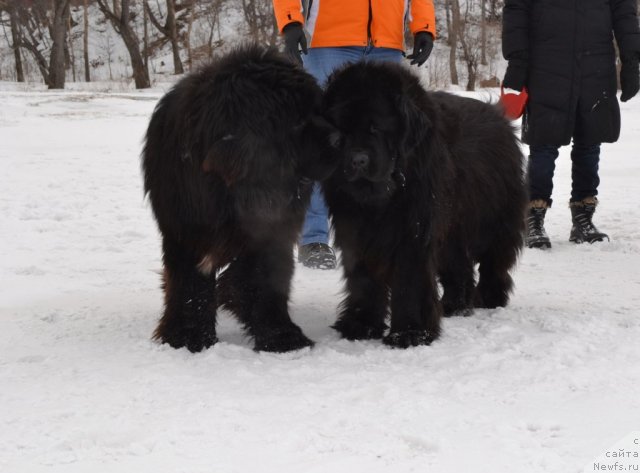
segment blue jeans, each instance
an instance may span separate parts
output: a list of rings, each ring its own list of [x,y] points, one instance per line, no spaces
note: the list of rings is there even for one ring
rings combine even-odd
[[[587,197],[595,197],[600,181],[598,172],[599,168],[600,144],[586,145],[574,142],[572,146],[571,156],[572,162],[572,183],[571,202],[580,201]],[[540,146],[530,146],[530,151],[528,167],[528,176],[530,196],[530,200],[545,200],[550,206],[552,202],[553,179],[555,168],[555,161],[559,154],[559,147],[546,145]]]
[[[324,87],[330,74],[336,69],[345,64],[360,61],[370,61],[401,62],[404,55],[401,50],[386,48],[367,47],[361,47],[309,48],[307,55],[303,55],[304,68]],[[306,215],[302,233],[301,244],[318,243],[328,243],[329,233],[328,210],[319,183],[314,184],[310,205]]]

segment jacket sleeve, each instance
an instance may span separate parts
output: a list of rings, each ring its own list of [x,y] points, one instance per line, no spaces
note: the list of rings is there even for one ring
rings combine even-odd
[[[300,0],[273,0],[274,11],[279,31],[281,32],[286,25],[292,22],[298,22],[304,25],[304,19],[302,11],[302,4]]]
[[[531,7],[531,0],[505,0],[503,11],[502,48],[504,58],[508,60],[515,59],[528,59],[529,51],[529,30]]]
[[[434,38],[436,37],[436,31],[435,12],[433,0],[411,0],[410,9],[410,17],[409,28],[412,34],[415,34],[419,32],[424,31],[431,33]]]
[[[614,33],[620,52],[620,57],[635,55],[640,55],[640,29],[638,23],[636,0],[611,0],[611,7]]]

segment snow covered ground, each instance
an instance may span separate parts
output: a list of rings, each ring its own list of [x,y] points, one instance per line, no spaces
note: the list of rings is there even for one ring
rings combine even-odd
[[[563,150],[556,175],[555,207],[549,212],[547,227],[554,244],[552,252],[525,250],[515,274],[516,290],[508,309],[478,311],[473,317],[444,320],[444,336],[430,347],[394,351],[378,343],[341,341],[331,329],[341,285],[339,271],[320,272],[297,267],[291,306],[293,318],[318,345],[311,350],[281,355],[255,353],[237,324],[223,312],[219,329],[220,344],[198,355],[156,344],[149,339],[162,309],[159,236],[142,191],[139,161],[141,139],[150,114],[162,91],[112,93],[27,91],[3,85],[0,98],[0,471],[10,473],[41,472],[308,472],[577,472],[640,425],[640,97],[623,106],[623,131],[620,143],[603,146],[601,202],[595,222],[612,236],[610,244],[575,246],[567,241],[570,226],[568,149]]]

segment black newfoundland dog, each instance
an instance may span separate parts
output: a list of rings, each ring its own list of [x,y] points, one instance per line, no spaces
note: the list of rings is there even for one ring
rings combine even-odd
[[[174,347],[186,347],[195,353],[216,343],[216,309],[222,306],[232,311],[254,339],[256,350],[283,352],[311,346],[311,342],[291,320],[288,311],[288,301],[293,270],[293,248],[299,233],[310,194],[310,181],[326,178],[339,163],[333,161],[328,139],[331,129],[319,115],[322,92],[312,77],[274,50],[246,45],[183,79],[161,99],[151,118],[142,157],[144,182],[162,237],[165,303],[164,314],[155,332],[155,338]]]
[[[346,339],[382,338],[386,328],[385,319],[390,309],[390,331],[383,339],[387,345],[403,347],[429,344],[439,336],[441,315],[469,315],[474,307],[493,308],[507,304],[512,285],[509,273],[523,245],[524,214],[527,199],[523,179],[523,157],[511,127],[497,106],[441,92],[427,92],[420,85],[418,79],[403,67],[393,64],[359,63],[340,70],[330,78],[324,101],[324,115],[340,132],[339,143],[342,165],[322,186],[333,220],[336,246],[341,249],[347,293],[334,328]],[[479,278],[476,285],[474,266],[478,263]],[[443,286],[443,296],[439,297],[438,281]]]

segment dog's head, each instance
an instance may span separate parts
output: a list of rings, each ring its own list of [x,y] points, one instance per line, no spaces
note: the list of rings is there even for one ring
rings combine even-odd
[[[334,151],[330,144],[330,137],[334,129],[322,118],[321,107],[322,90],[310,75],[273,50],[255,47],[241,50],[228,56],[205,76],[209,80],[202,82],[198,95],[210,98],[209,103],[199,104],[193,114],[201,122],[192,128],[193,143],[202,140],[202,170],[219,175],[229,187],[248,182],[260,182],[271,180],[268,185],[300,178],[323,180],[337,165]]]
[[[376,63],[356,63],[339,70],[330,77],[324,99],[323,110],[328,121],[337,128],[338,134],[333,136],[333,141],[340,154],[341,167],[333,177],[341,182],[341,187],[359,200],[374,200],[391,196],[404,182],[404,171],[414,149],[427,135],[431,125],[425,113],[421,112],[419,101],[423,95],[418,79],[399,65]]]
[[[337,166],[336,150],[330,146],[330,137],[334,130],[321,115],[322,90],[313,78],[301,68],[293,64],[275,50],[253,46],[236,50],[182,81],[179,85],[186,96],[180,116],[184,116],[183,130],[184,159],[194,163],[215,184],[223,183],[231,194],[237,214],[269,221],[284,218],[299,199],[301,182],[325,179]]]

